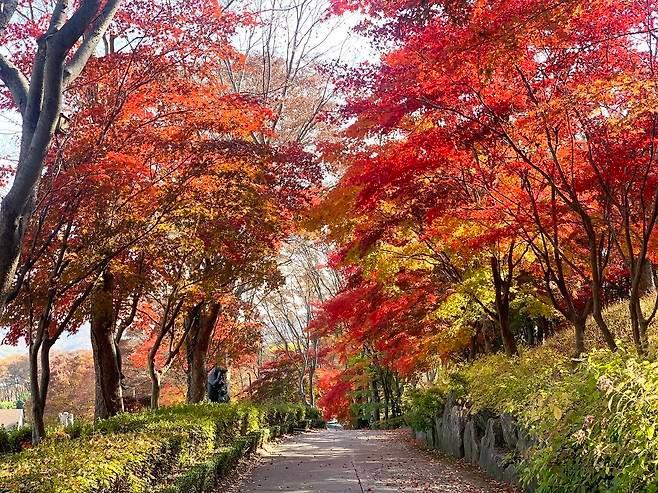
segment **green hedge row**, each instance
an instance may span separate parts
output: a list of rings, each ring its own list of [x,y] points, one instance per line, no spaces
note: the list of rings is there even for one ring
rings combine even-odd
[[[273,433],[287,432],[306,419],[315,419],[318,413],[301,405],[202,404],[171,407],[152,412],[125,414],[91,425],[72,428],[64,434],[50,438],[36,448],[3,457],[0,463],[0,493],[146,493],[168,487],[167,492],[204,491],[220,477],[247,451]]]
[[[204,493],[213,491],[218,481],[231,471],[237,462],[246,454],[254,451],[272,439],[284,434],[290,429],[277,425],[269,428],[254,431],[245,436],[237,438],[230,446],[219,449],[208,459],[191,467],[175,479],[172,484],[163,485],[159,488],[154,489],[154,493]]]

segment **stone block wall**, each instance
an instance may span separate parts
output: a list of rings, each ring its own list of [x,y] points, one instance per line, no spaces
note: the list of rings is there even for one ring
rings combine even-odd
[[[470,414],[466,406],[457,402],[452,395],[447,398],[445,407],[437,412],[432,429],[414,431],[416,439],[429,447],[478,466],[497,480],[519,485],[517,470],[518,461],[533,444],[531,437],[518,425],[512,416],[505,414],[500,415],[485,411],[475,414]]]

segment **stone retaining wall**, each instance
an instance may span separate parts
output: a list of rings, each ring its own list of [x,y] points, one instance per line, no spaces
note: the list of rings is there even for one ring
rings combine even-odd
[[[518,461],[533,444],[531,437],[518,425],[512,416],[504,414],[500,415],[485,411],[471,415],[466,407],[456,402],[453,395],[447,397],[445,408],[435,416],[434,425],[431,429],[414,431],[416,439],[430,447],[478,466],[497,480],[519,485],[517,470]]]

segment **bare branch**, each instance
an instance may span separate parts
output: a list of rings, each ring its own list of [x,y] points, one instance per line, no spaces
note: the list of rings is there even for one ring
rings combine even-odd
[[[10,60],[0,53],[0,78],[9,90],[15,105],[19,110],[21,114],[24,114],[27,102],[28,92],[29,87],[27,79],[22,73]]]

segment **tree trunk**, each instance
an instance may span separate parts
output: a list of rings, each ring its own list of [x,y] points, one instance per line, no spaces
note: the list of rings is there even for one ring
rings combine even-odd
[[[298,392],[300,400],[303,404],[308,405],[308,403],[305,386],[305,372],[300,372],[300,376],[298,378]]]
[[[611,351],[615,351],[618,349],[613,335],[603,317],[601,309],[597,302],[594,303],[595,307],[592,314],[592,315],[604,337],[606,344]]]
[[[499,327],[504,349],[507,356],[513,356],[518,355],[518,350],[515,338],[511,330],[510,317],[510,282],[504,280],[501,274],[499,262],[495,256],[491,256],[491,265],[494,283],[495,293],[495,301],[497,321]]]
[[[373,403],[372,418],[373,422],[379,422],[381,418],[380,413],[380,397],[379,392],[376,375],[373,375],[371,379],[371,391],[373,399]]]
[[[18,264],[21,244],[30,215],[31,207],[29,204],[25,213],[17,213],[11,210],[10,206],[5,204],[6,196],[0,207],[0,314],[4,312],[8,297],[13,288],[14,276],[16,272]]]
[[[161,387],[161,377],[159,372],[154,369],[150,370],[151,384],[151,410],[155,410],[159,409],[159,402]]]
[[[187,356],[188,369],[187,378],[187,402],[191,404],[203,402],[206,394],[207,378],[207,359],[206,354],[200,351],[188,351]]]
[[[644,357],[647,355],[648,347],[648,343],[647,334],[648,324],[643,315],[640,302],[641,302],[641,298],[633,295],[629,301],[629,307],[633,340],[637,352],[640,357]]]
[[[216,302],[208,304],[204,302],[192,308],[188,314],[186,322],[191,326],[186,338],[186,352],[188,368],[187,377],[187,403],[201,403],[205,398],[208,375],[208,365],[207,360],[210,343],[215,326],[220,313],[220,304]]]
[[[315,366],[313,366],[309,369],[308,373],[309,383],[309,391],[310,399],[309,401],[310,407],[315,407],[315,399],[314,388],[315,384],[314,380],[315,370]]]
[[[401,407],[402,399],[402,387],[400,383],[399,379],[397,375],[393,375],[393,381],[395,385],[395,397],[394,401],[395,405],[394,413],[395,417],[402,416],[402,405]]]
[[[586,319],[579,319],[574,320],[575,338],[575,344],[576,358],[579,358],[586,351],[585,344]]]
[[[488,318],[482,322],[482,330],[484,350],[484,354],[487,355],[491,354],[493,352],[493,348],[491,340],[491,336],[493,335],[493,331],[490,326],[491,322]]]
[[[151,398],[150,403],[152,411],[159,409],[159,401],[161,385],[161,373],[155,368],[155,360],[157,349],[155,346],[149,351],[149,356],[147,364],[148,371],[151,382]]]
[[[384,420],[388,420],[390,416],[389,413],[389,408],[391,400],[391,396],[390,387],[386,374],[382,371],[382,385],[384,396]]]
[[[46,434],[44,420],[44,404],[40,390],[38,364],[39,346],[32,346],[29,353],[30,373],[31,406],[32,424],[32,441],[33,445],[39,444]]]
[[[649,260],[645,259],[641,267],[641,271],[638,290],[640,296],[644,296],[648,294],[654,293],[656,289],[653,266]]]
[[[504,348],[505,352],[507,356],[514,356],[518,355],[518,350],[515,338],[511,330],[509,316],[506,310],[503,314],[499,314],[499,325]]]
[[[113,287],[113,277],[111,273],[105,272],[102,278],[102,285],[95,289],[91,303],[91,340],[95,371],[95,419],[105,419],[124,411],[124,406],[121,383],[121,373],[115,340],[114,326]]]

